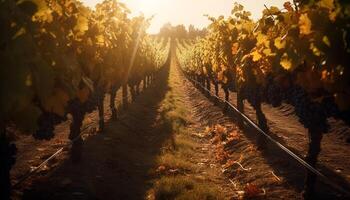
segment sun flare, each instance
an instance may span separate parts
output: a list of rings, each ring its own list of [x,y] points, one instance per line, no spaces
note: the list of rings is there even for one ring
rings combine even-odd
[[[145,14],[150,14],[152,15],[157,14],[159,8],[161,8],[161,5],[163,1],[159,0],[125,0],[126,4],[127,3],[129,2],[134,4],[136,8],[137,8]]]
[[[282,9],[283,4],[287,0],[267,0],[263,1],[249,0],[117,0],[126,4],[128,8],[132,11],[132,15],[136,16],[142,13],[147,17],[155,16],[154,17],[148,30],[149,33],[158,33],[161,27],[165,24],[169,22],[174,25],[184,24],[186,27],[192,24],[198,28],[204,28],[211,22],[203,15],[206,14],[216,17],[220,15],[230,16],[231,12],[231,8],[234,2],[241,3],[246,9],[252,13],[252,19],[258,19],[261,15],[261,11],[265,8],[264,3],[268,6],[276,6]],[[80,0],[90,7],[94,7],[98,3],[102,2],[102,0]]]

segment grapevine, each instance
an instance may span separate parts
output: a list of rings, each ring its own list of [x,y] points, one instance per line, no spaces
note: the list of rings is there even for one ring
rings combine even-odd
[[[266,132],[268,131],[266,119],[260,107],[263,101],[274,106],[279,106],[283,102],[293,105],[300,122],[308,129],[310,141],[308,154],[305,159],[312,166],[316,165],[317,157],[321,149],[320,145],[322,134],[327,132],[329,127],[327,118],[332,116],[348,121],[346,116],[350,109],[349,72],[349,59],[350,54],[349,43],[349,11],[350,5],[344,1],[330,0],[319,0],[317,1],[300,1],[286,2],[283,10],[273,6],[264,10],[260,19],[255,22],[250,17],[250,13],[244,10],[243,6],[236,3],[233,8],[232,15],[226,18],[222,16],[217,18],[209,17],[211,23],[208,27],[209,32],[204,38],[196,39],[191,46],[178,45],[177,55],[183,70],[190,76],[198,81],[205,79],[218,80],[225,92],[225,100],[229,99],[227,90],[237,91],[237,104],[239,111],[244,112],[243,101],[246,98],[256,111],[259,126]],[[309,171],[306,180],[304,198],[312,198],[313,189],[316,177]]]
[[[3,30],[0,35],[0,49],[1,67],[0,71],[1,87],[0,96],[1,101],[0,110],[1,133],[0,138],[1,157],[6,165],[0,165],[1,177],[1,184],[0,199],[9,199],[9,172],[14,162],[15,148],[8,140],[7,126],[15,125],[21,132],[31,134],[37,139],[50,139],[54,137],[54,126],[67,119],[67,113],[72,116],[70,139],[76,138],[79,134],[84,115],[98,108],[100,120],[99,127],[102,132],[104,127],[104,117],[103,102],[106,94],[111,93],[111,106],[114,119],[117,115],[115,103],[116,94],[119,88],[128,84],[138,92],[138,86],[142,80],[147,80],[146,84],[150,84],[150,76],[154,79],[154,75],[165,63],[168,57],[170,46],[170,41],[163,39],[153,38],[146,33],[149,20],[142,16],[130,18],[128,9],[125,5],[114,0],[107,0],[97,5],[94,11],[76,0],[30,0],[18,1],[6,0],[0,2],[0,23]],[[72,160],[79,160],[82,139],[74,140],[72,151]]]

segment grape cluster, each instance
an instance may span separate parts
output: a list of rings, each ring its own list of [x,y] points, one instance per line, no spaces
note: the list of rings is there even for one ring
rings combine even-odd
[[[95,110],[98,104],[98,96],[96,92],[93,92],[91,96],[87,101],[88,102],[85,102],[83,106],[84,106],[84,110],[89,113]]]
[[[247,100],[254,108],[258,103],[258,92],[256,87],[250,86],[249,85],[243,88],[243,90],[244,98],[247,99]]]
[[[54,127],[59,123],[67,119],[65,118],[67,117],[61,117],[56,114],[48,112],[43,112],[39,118],[38,119],[38,128],[36,132],[33,135],[34,138],[40,140],[49,140],[53,138],[54,136]]]
[[[283,98],[283,93],[281,88],[276,84],[274,83],[272,83],[267,86],[266,96],[267,94],[267,102],[273,106],[273,107],[277,107],[281,105]]]
[[[348,110],[343,111],[339,109],[335,102],[334,97],[327,97],[322,100],[322,106],[324,109],[327,116],[328,117],[334,117],[342,120],[349,125],[350,125],[350,111]]]
[[[349,125],[350,125],[350,111],[344,111],[340,112],[338,116],[340,117],[338,118],[340,118],[346,123]]]
[[[293,88],[293,89],[290,96],[290,101],[295,108],[295,112],[298,117],[299,117],[299,121],[307,128],[313,130],[317,129],[323,132],[327,132],[329,128],[329,126],[327,122],[327,117],[326,113],[323,108],[322,104],[316,102],[312,102],[309,98],[305,90],[300,87],[297,86]]]
[[[325,113],[327,116],[328,117],[335,116],[339,116],[340,111],[339,110],[335,102],[333,97],[327,97],[322,100],[322,106],[324,109]]]

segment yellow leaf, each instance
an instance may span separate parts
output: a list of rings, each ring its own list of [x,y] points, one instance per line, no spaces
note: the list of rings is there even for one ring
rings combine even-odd
[[[103,45],[105,41],[105,39],[103,35],[98,35],[96,36],[97,42],[101,45]]]
[[[325,35],[322,39],[322,40],[329,48],[331,45],[331,44],[328,37],[326,36]]]
[[[291,69],[292,65],[292,63],[291,59],[289,59],[287,54],[285,52],[281,58],[280,63],[280,64],[283,68],[287,70]]]
[[[311,43],[310,46],[310,50],[312,50],[313,54],[317,56],[321,56],[322,52],[313,44],[315,43]]]
[[[258,34],[256,40],[257,38],[257,45],[261,45],[262,43],[265,47],[269,47],[269,42],[268,37],[264,34],[260,33]]]
[[[311,29],[312,23],[307,14],[306,12],[305,14],[301,14],[300,18],[299,16],[299,21],[298,25],[299,23],[300,34],[303,35],[307,35],[311,33]]]
[[[335,8],[334,1],[335,0],[322,0],[318,2],[318,5],[323,8],[328,8],[326,9],[333,10]]]
[[[279,13],[280,12],[279,8],[275,6],[271,6],[269,9],[264,9],[263,12],[264,15],[274,15]]]
[[[270,12],[270,14],[276,14],[280,12],[279,8],[275,6],[271,6],[269,10]]]
[[[32,2],[36,4],[37,8],[37,12],[33,15],[32,20],[34,21],[38,21],[51,23],[53,20],[52,11],[48,6],[46,1],[44,0],[29,0]]]
[[[262,55],[256,50],[252,52],[251,51],[250,55],[253,56],[253,61],[255,62],[259,61],[262,57]]]
[[[76,26],[75,24],[74,30],[82,33],[88,30],[88,19],[86,17],[82,16],[78,16]]]
[[[286,44],[286,41],[282,40],[281,37],[277,37],[274,42],[274,44],[277,49],[281,49],[285,48]]]
[[[218,70],[218,66],[215,62],[212,66],[213,71],[216,72]]]
[[[267,56],[274,56],[275,54],[274,52],[273,54],[270,48],[267,48],[263,50],[263,53]]]

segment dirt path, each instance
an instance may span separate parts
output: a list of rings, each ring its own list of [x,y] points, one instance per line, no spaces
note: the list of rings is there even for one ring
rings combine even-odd
[[[257,150],[253,142],[248,138],[244,134],[229,117],[224,114],[221,109],[211,102],[204,95],[194,88],[192,84],[174,67],[174,75],[178,79],[182,81],[178,89],[181,90],[184,96],[186,106],[194,123],[192,127],[192,134],[196,134],[200,139],[196,140],[201,144],[201,150],[205,159],[206,163],[197,163],[203,165],[203,169],[213,168],[223,180],[220,185],[226,184],[230,191],[230,199],[249,198],[249,194],[243,194],[248,192],[247,187],[248,184],[256,186],[256,189],[263,190],[266,195],[252,193],[252,197],[256,199],[262,198],[273,199],[300,199],[300,189],[292,186],[272,167],[269,164],[263,157],[262,153]],[[213,138],[206,136],[208,127],[214,126],[220,126],[225,128],[229,132],[233,132],[239,136],[237,140],[234,144],[224,148],[227,154],[227,159],[220,163],[221,160],[217,158],[220,154],[219,149],[220,144],[213,142]],[[227,168],[227,164],[231,161],[238,161],[243,166],[234,165]],[[281,162],[281,160],[276,158],[277,162]],[[248,169],[243,171],[243,168]]]
[[[23,134],[17,132],[17,130],[13,130],[12,138],[14,138],[17,149],[17,153],[16,162],[11,171],[11,177],[12,185],[14,185],[32,169],[42,163],[46,159],[62,147],[69,143],[69,138],[68,140],[71,119],[68,115],[68,120],[63,122],[55,127],[55,137],[51,140],[47,141],[35,140],[31,135],[27,136],[23,136]],[[98,112],[96,110],[91,113],[87,114],[84,119],[82,129],[85,129],[83,137],[86,138],[97,133],[98,122]],[[51,169],[58,166],[66,159],[67,155],[61,157],[61,155],[50,162],[39,171],[39,176],[45,176],[49,173]],[[22,195],[22,191],[31,187],[31,183],[36,180],[37,176],[30,177],[30,178],[19,186],[20,187],[13,192],[15,197]],[[106,94],[105,103],[105,121],[109,121],[111,117],[111,111],[109,105],[110,96]],[[116,103],[119,111],[122,106],[121,98],[122,100],[122,92],[120,89],[117,94]],[[67,154],[68,149],[64,149],[63,154]],[[127,101],[131,102],[131,96]]]
[[[17,191],[16,198],[31,199],[180,199],[237,199],[248,197],[271,199],[301,199],[303,176],[295,164],[289,162],[289,158],[276,150],[273,154],[257,151],[254,145],[254,134],[248,130],[245,134],[237,128],[233,121],[188,82],[179,71],[173,56],[170,68],[164,68],[153,87],[149,88],[130,105],[128,111],[121,115],[119,121],[110,121],[106,126],[105,132],[100,134],[93,134],[85,140],[83,152],[83,162],[78,164],[72,164],[65,153],[60,159],[55,161],[55,166],[48,170],[38,178],[32,180],[30,185]],[[230,142],[220,137],[223,135],[236,136]],[[326,199],[330,196],[323,195],[329,191],[325,190],[319,194]],[[217,142],[218,136],[222,139]]]
[[[338,119],[330,118],[328,120],[330,127],[329,133],[324,134],[322,141],[322,149],[319,158],[318,166],[323,173],[342,185],[346,186],[346,188],[350,188],[349,181],[350,183],[350,156],[349,151],[350,143],[347,141],[350,136],[350,127],[344,122]],[[271,134],[280,142],[284,144],[295,153],[296,153],[303,157],[307,154],[309,140],[307,130],[299,121],[297,116],[295,115],[293,106],[287,104],[283,104],[280,106],[275,108],[270,105],[263,104],[262,109],[267,119]],[[245,103],[245,114],[255,121],[256,117],[255,111],[246,100]],[[230,102],[234,105],[236,105],[237,99],[236,93],[230,91]],[[219,96],[223,98],[225,93],[220,89]],[[214,86],[211,87],[213,90]]]

